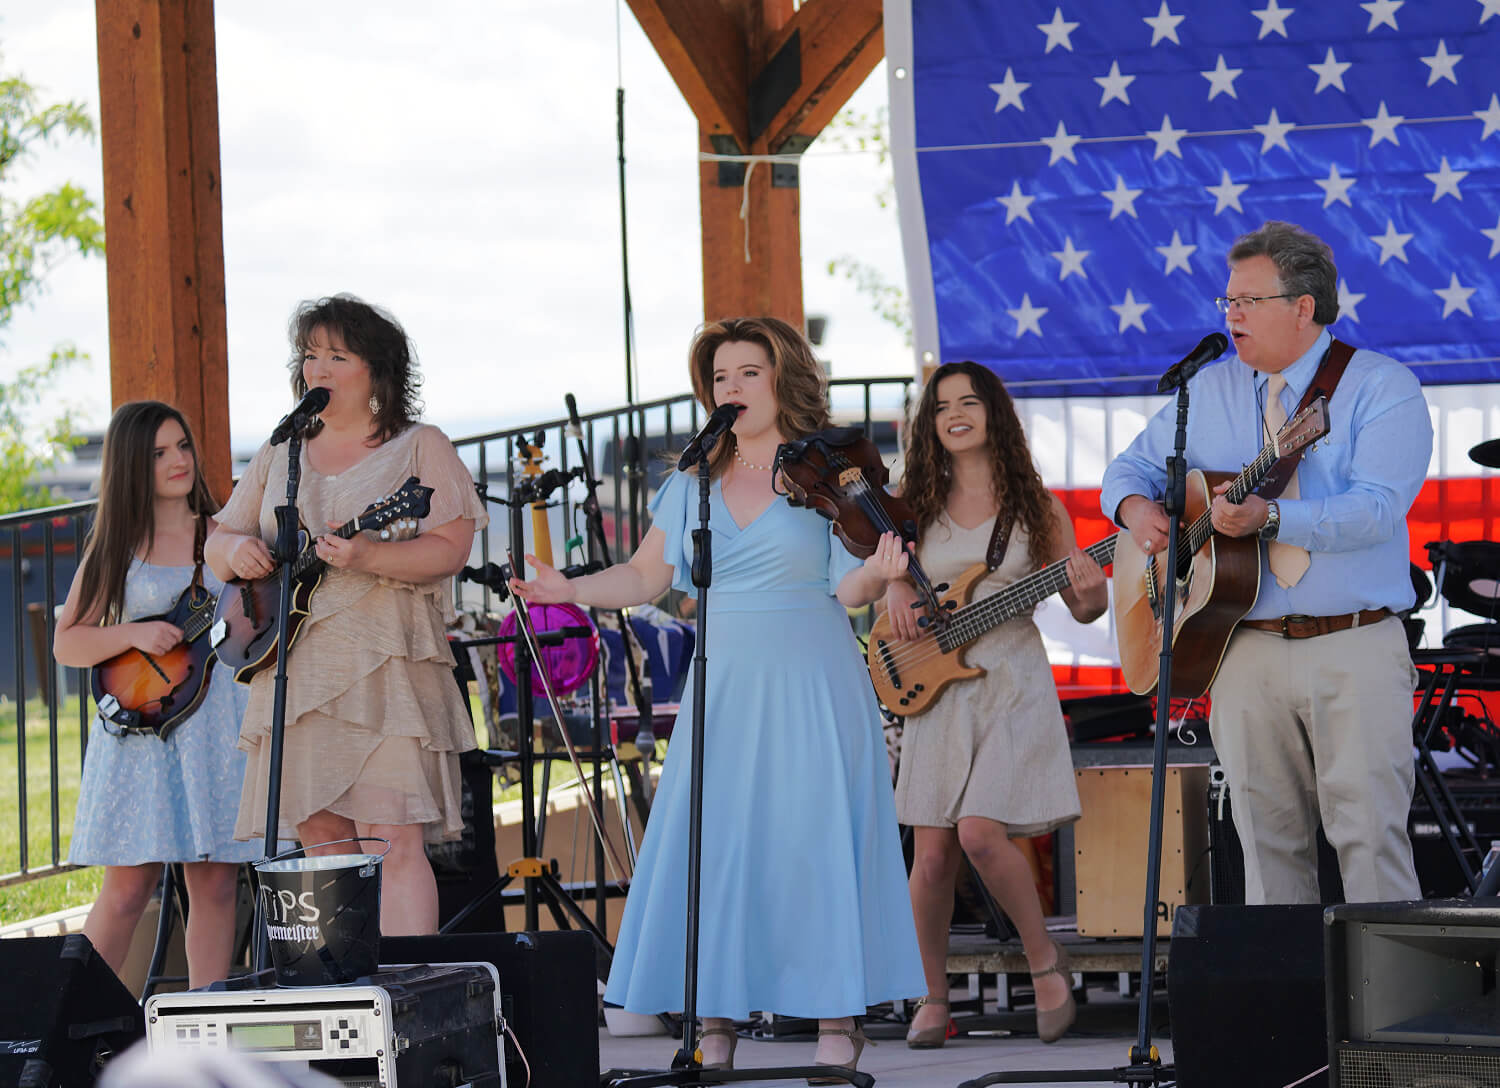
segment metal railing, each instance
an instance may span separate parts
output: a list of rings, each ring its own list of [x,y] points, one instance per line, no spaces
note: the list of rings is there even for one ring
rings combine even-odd
[[[50,655],[58,605],[66,598],[94,502],[0,515],[0,616],[12,644],[0,649],[0,813],[15,802],[16,850],[0,850],[0,887],[68,870],[59,785],[64,774],[80,773],[92,716],[87,669],[60,669]],[[613,562],[628,558],[646,528],[646,499],[671,468],[666,453],[681,448],[701,422],[702,410],[688,394],[581,415],[582,435],[591,456]],[[518,440],[533,443],[539,434],[546,458],[566,473],[579,467],[579,450],[566,417],[456,439],[455,444],[485,495],[499,501],[514,492],[519,472]],[[862,424],[889,454],[894,444],[895,421],[904,417],[913,377],[833,380],[829,396],[837,422]],[[548,514],[561,552],[554,557],[560,567],[569,561],[570,543],[587,537],[577,517],[585,490],[577,482],[559,490]],[[503,558],[511,530],[505,506],[490,503],[491,524],[475,538],[475,559],[480,565]],[[458,582],[454,590],[462,605],[489,611],[496,602],[490,588]],[[39,786],[27,788],[40,746],[47,761],[45,805]],[[47,820],[48,833],[40,859],[28,843],[35,816]],[[4,734],[14,713],[14,737]],[[40,718],[34,722],[37,700],[41,702]],[[0,844],[9,831],[0,826]]]

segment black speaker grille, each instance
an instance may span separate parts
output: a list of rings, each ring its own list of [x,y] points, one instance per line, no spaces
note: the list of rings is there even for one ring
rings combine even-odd
[[[1370,1049],[1352,1046],[1340,1046],[1337,1050],[1339,1088],[1492,1088],[1500,1083],[1500,1052],[1445,1050],[1419,1047]]]

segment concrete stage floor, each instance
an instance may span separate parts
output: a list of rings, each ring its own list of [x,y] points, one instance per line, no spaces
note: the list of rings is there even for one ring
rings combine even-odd
[[[994,1013],[991,994],[986,995],[987,1016],[966,1016],[956,1011],[956,1020],[974,1030],[991,1033],[951,1039],[940,1050],[910,1050],[904,1043],[905,1025],[866,1021],[866,1032],[877,1045],[866,1047],[858,1068],[874,1075],[879,1088],[954,1088],[963,1081],[1001,1070],[1033,1070],[1112,1069],[1126,1064],[1137,1033],[1138,999],[1121,997],[1118,992],[1090,981],[1087,1004],[1080,1006],[1078,1022],[1065,1037],[1052,1045],[1042,1044],[1035,1036],[1033,1015],[1028,1010]],[[677,1042],[664,1035],[618,1039],[600,1030],[601,1068],[666,1068],[669,1064]],[[811,1062],[816,1040],[810,1035],[764,1040],[742,1037],[735,1052],[737,1068],[798,1065]],[[1153,1006],[1154,1039],[1163,1063],[1171,1062],[1171,1042],[1166,1036],[1166,1000],[1162,990]],[[744,1081],[752,1085],[803,1084],[799,1081]]]

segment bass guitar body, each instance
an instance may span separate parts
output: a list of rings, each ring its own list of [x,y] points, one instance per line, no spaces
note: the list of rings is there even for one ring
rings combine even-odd
[[[214,622],[214,647],[220,661],[231,669],[236,682],[247,683],[264,669],[274,666],[277,653],[277,617],[280,601],[280,571],[253,581],[232,580],[221,592]],[[321,582],[324,568],[318,564],[300,575],[293,575],[291,608],[288,618],[288,649],[292,646],[309,613],[311,596]],[[312,540],[305,529],[298,532],[297,547],[299,553],[304,552]]]
[[[954,645],[942,635],[942,631],[929,625],[917,639],[910,641],[895,641],[889,614],[883,611],[872,626],[867,657],[871,677],[880,703],[897,715],[912,716],[925,712],[949,685],[985,675],[985,669],[964,664],[962,654],[969,640]],[[940,607],[949,613],[970,603],[975,588],[989,572],[984,563],[967,568],[951,585],[941,587]]]
[[[208,629],[215,607],[215,597],[201,586],[189,585],[168,612],[147,619],[168,622],[184,631],[184,640],[162,655],[148,654],[133,647],[92,667],[90,679],[92,693],[104,717],[130,729],[149,729],[163,739],[197,709],[205,696],[212,673],[214,651],[208,639],[200,636]]]
[[[1198,698],[1212,685],[1234,627],[1253,605],[1259,590],[1260,556],[1257,536],[1234,538],[1215,532],[1179,569],[1172,621],[1172,698]],[[1162,634],[1166,619],[1162,611],[1166,572],[1164,556],[1147,555],[1124,530],[1117,545],[1113,581],[1113,602],[1122,670],[1127,686],[1137,694],[1151,694],[1158,686]],[[1234,474],[1191,470],[1186,479],[1186,523],[1191,524],[1208,514],[1216,484],[1236,478]],[[1186,533],[1181,534],[1180,547],[1186,547]]]

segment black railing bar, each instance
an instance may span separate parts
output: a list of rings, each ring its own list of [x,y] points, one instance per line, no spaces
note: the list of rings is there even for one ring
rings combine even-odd
[[[12,548],[11,578],[12,582],[15,684],[17,775],[19,834],[19,869],[24,875],[28,870],[28,818],[26,729],[27,725],[26,704],[24,618],[25,613],[24,598],[22,544],[20,527],[11,528]]]
[[[58,682],[59,671],[51,654],[55,633],[55,564],[53,522],[49,518],[44,529],[44,574],[45,646],[37,648],[39,664],[44,655],[46,660],[48,701],[49,795],[51,845],[51,864],[55,866],[60,862],[60,785],[58,712],[63,693]]]

